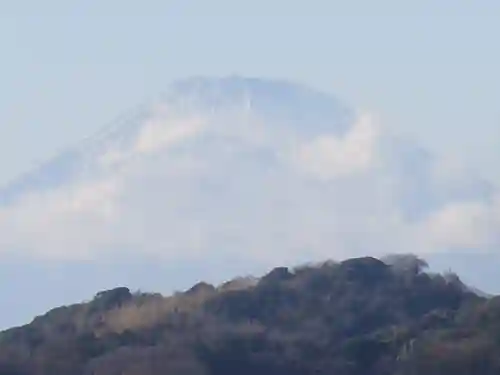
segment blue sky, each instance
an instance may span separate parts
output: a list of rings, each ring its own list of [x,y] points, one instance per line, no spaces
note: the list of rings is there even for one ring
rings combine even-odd
[[[257,0],[245,3],[230,1],[117,1],[74,3],[54,1],[21,1],[4,5],[0,17],[0,43],[2,50],[0,105],[0,145],[4,156],[0,161],[0,181],[7,181],[74,141],[92,133],[118,115],[164,89],[171,80],[193,75],[225,75],[233,73],[263,77],[281,77],[305,83],[334,93],[354,106],[365,108],[380,114],[386,124],[420,139],[436,152],[450,154],[499,182],[500,178],[494,167],[500,162],[500,109],[498,105],[500,94],[500,54],[496,48],[499,26],[500,4],[495,1],[423,1],[403,3],[396,1],[326,1],[300,2]]]
[[[6,183],[83,138],[93,134],[116,118],[165,90],[172,81],[193,75],[220,76],[234,75],[284,79],[305,84],[335,95],[353,108],[372,113],[386,127],[431,151],[440,160],[468,168],[467,176],[481,175],[500,186],[500,105],[500,51],[496,48],[500,27],[500,4],[496,1],[419,1],[404,4],[400,1],[317,1],[301,2],[256,0],[245,3],[230,1],[87,1],[78,5],[65,1],[25,1],[3,6],[0,16],[0,45],[2,58],[0,68],[0,185]],[[204,277],[220,280],[226,275],[261,269],[257,259],[254,264],[234,260],[235,254],[230,253],[208,264],[192,263],[185,259],[175,267],[174,259],[162,265],[152,257],[135,254],[115,265],[106,254],[100,261],[32,258],[24,253],[0,257],[1,282],[0,293],[12,301],[15,312],[0,317],[0,327],[20,323],[52,306],[89,297],[98,289],[121,283],[164,291],[187,286]],[[457,269],[467,272],[466,265],[473,264],[469,274],[471,280],[492,291],[495,287],[491,278],[500,263],[500,256],[472,258],[466,251],[455,263]],[[485,206],[463,205],[442,212],[434,218],[434,223],[441,224],[445,217],[472,212],[481,220],[490,214]],[[39,203],[35,212],[31,206],[22,207],[27,218],[34,212],[41,217],[60,203],[59,195],[54,195],[53,200]],[[47,228],[48,243],[58,243],[59,238],[49,236],[61,228],[58,216]],[[373,207],[373,212],[394,207],[384,194],[380,207]],[[450,257],[436,254],[436,264],[445,269]],[[26,308],[22,295],[30,290],[35,294]],[[71,226],[68,237],[81,234]],[[481,274],[476,271],[486,264],[491,266]],[[107,194],[109,185],[96,186]],[[30,241],[44,240],[45,232]],[[464,233],[464,243],[475,243]],[[138,199],[136,205],[152,203]],[[441,232],[438,243],[446,243]],[[355,143],[360,140],[359,134],[353,137]],[[345,150],[353,152],[347,143]]]

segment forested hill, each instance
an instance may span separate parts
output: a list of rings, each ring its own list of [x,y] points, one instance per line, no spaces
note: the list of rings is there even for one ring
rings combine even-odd
[[[500,375],[500,297],[484,298],[471,291],[453,274],[438,275],[425,272],[425,262],[413,256],[399,255],[380,260],[368,257],[294,268],[276,268],[260,279],[239,278],[219,286],[200,283],[185,292],[166,297],[156,294],[133,293],[124,287],[98,293],[92,301],[55,309],[24,326],[0,333],[0,375],[253,375],[303,375],[312,374],[345,375]]]

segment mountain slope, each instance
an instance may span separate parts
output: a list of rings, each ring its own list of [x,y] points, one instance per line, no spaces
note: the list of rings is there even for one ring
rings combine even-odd
[[[219,78],[198,77],[175,82],[154,102],[141,107],[0,190],[0,251],[66,261],[109,258],[131,253],[180,262],[235,259],[261,264],[292,263],[333,256],[343,258],[357,254],[395,252],[402,248],[415,252],[481,249],[487,251],[495,247],[499,239],[495,225],[500,219],[500,194],[485,181],[467,176],[448,178],[449,171],[426,150],[414,142],[404,141],[381,126],[369,115],[347,107],[332,95],[289,82],[237,77]]]
[[[403,256],[387,263],[368,257],[289,269],[285,267],[276,268],[260,279],[241,279],[217,287],[201,282],[186,292],[167,297],[155,294],[132,293],[124,287],[98,293],[92,301],[53,310],[28,325],[3,332],[0,336],[0,374],[110,375],[199,374],[317,374],[362,375],[409,375],[425,373],[430,375],[497,374],[500,369],[499,353],[500,347],[500,305],[497,298],[486,299],[468,291],[456,276],[423,273],[424,262],[410,256]]]
[[[126,162],[119,157],[133,156],[133,152],[146,154],[160,151],[168,146],[168,130],[179,122],[181,127],[183,119],[191,117],[199,117],[210,118],[210,131],[216,131],[231,115],[242,118],[249,115],[255,120],[262,119],[276,127],[285,126],[288,133],[295,131],[308,136],[325,132],[333,132],[340,135],[346,132],[354,118],[353,112],[332,96],[295,84],[285,82],[233,76],[221,79],[200,77],[176,81],[156,100],[125,114],[105,128],[72,147],[0,190],[0,202],[6,204],[15,200],[25,193],[57,187],[83,177],[88,173],[105,172],[107,167],[115,163]],[[141,149],[141,140],[154,141],[147,136],[158,137],[157,143],[148,148]],[[233,122],[225,131],[234,135],[239,131],[240,124]],[[158,117],[163,122],[157,126],[153,123]]]

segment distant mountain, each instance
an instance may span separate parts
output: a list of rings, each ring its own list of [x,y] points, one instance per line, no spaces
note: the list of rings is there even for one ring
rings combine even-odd
[[[23,194],[54,188],[97,173],[109,173],[109,168],[125,162],[138,155],[159,152],[168,147],[169,135],[182,137],[176,127],[170,135],[168,130],[178,126],[190,126],[182,123],[183,119],[196,117],[208,120],[210,124],[206,132],[237,136],[242,126],[240,122],[249,119],[256,122],[260,120],[272,125],[276,134],[282,126],[282,132],[293,133],[309,136],[330,132],[340,135],[346,132],[354,119],[354,113],[333,96],[299,85],[287,82],[234,76],[225,78],[196,77],[174,82],[168,89],[155,100],[123,115],[117,120],[100,131],[61,153],[53,159],[42,164],[36,169],[14,181],[0,190],[0,203],[8,204]],[[157,142],[148,149],[136,149],[149,134]],[[163,121],[162,125],[156,126],[151,122],[155,120]],[[234,120],[234,125],[225,123]]]
[[[338,263],[332,261],[293,268],[279,267],[259,278],[241,278],[216,286],[201,282],[184,292],[165,297],[159,294],[133,293],[125,286],[97,293],[92,301],[54,309],[25,326],[11,329],[0,334],[0,375],[119,375],[188,374],[192,375],[261,374],[413,375],[417,374],[440,375],[497,375],[500,370],[500,297],[484,298],[469,291],[456,275],[425,273],[425,262],[411,255],[398,255],[382,261],[371,257],[355,258]]]
[[[498,192],[488,182],[469,176],[452,176],[432,154],[414,142],[402,139],[381,126],[368,115],[352,109],[330,94],[289,82],[233,76],[224,78],[197,77],[174,82],[155,100],[135,110],[8,185],[0,189],[0,248],[18,254],[29,254],[66,260],[130,254],[152,254],[166,260],[183,261],[236,258],[260,264],[291,263],[333,255],[340,258],[369,252],[375,255],[406,249],[413,252],[430,252],[478,248],[489,251],[497,241],[493,223]],[[468,221],[473,215],[476,225],[469,226]]]

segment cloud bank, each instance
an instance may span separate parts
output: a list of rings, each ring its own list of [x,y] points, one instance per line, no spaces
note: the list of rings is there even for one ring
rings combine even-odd
[[[296,116],[279,118],[252,106],[253,92],[247,93],[245,100],[212,104],[208,110],[199,106],[180,111],[177,104],[165,103],[154,107],[131,128],[123,129],[101,141],[91,152],[83,148],[76,168],[81,171],[62,183],[47,189],[32,189],[19,194],[16,199],[0,208],[0,250],[44,259],[65,260],[91,260],[128,254],[158,257],[167,261],[183,261],[191,259],[239,258],[268,264],[391,252],[494,251],[500,246],[500,191],[471,174],[451,171],[444,160],[437,160],[428,152],[412,142],[394,137],[369,114],[361,113],[345,128],[335,116],[322,118],[321,124]]]

